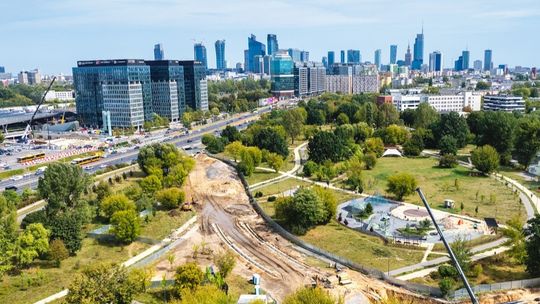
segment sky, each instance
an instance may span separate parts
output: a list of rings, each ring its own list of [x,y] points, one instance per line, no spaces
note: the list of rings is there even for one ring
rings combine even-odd
[[[71,74],[71,68],[80,60],[133,58],[138,59],[153,59],[153,44],[163,43],[166,59],[193,59],[193,42],[202,41],[207,47],[209,67],[215,67],[215,53],[214,42],[219,39],[226,39],[226,59],[230,67],[243,60],[243,50],[247,48],[247,37],[252,33],[265,44],[267,33],[277,34],[280,48],[297,48],[309,51],[311,60],[318,61],[330,50],[336,50],[337,59],[340,49],[360,49],[363,61],[373,61],[375,49],[382,49],[382,63],[389,62],[389,45],[398,44],[398,58],[403,59],[408,43],[413,46],[415,36],[424,28],[425,40],[424,63],[431,51],[440,50],[443,54],[444,66],[449,68],[465,48],[471,52],[471,63],[477,59],[483,60],[483,49],[493,49],[493,63],[526,66],[540,66],[540,40],[538,33],[540,26],[540,0],[287,0],[93,0],[1,0],[0,5],[0,66],[13,73],[38,68],[45,74]]]

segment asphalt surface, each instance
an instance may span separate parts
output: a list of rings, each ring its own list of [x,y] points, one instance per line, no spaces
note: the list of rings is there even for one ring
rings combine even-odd
[[[145,139],[141,144],[144,145],[155,141],[175,144],[179,148],[189,146],[193,147],[199,145],[203,135],[209,133],[224,129],[228,124],[237,124],[243,121],[255,119],[259,114],[270,112],[270,107],[261,108],[255,113],[244,113],[239,117],[230,118],[204,126],[185,135],[175,136],[169,136],[161,133]],[[85,171],[90,174],[109,166],[124,163],[130,163],[137,160],[138,149],[130,149],[123,153],[118,153],[109,155],[99,161],[89,164]],[[38,181],[40,176],[35,174],[24,176],[19,180],[15,180],[8,179],[0,181],[0,190],[13,186],[17,187],[17,191],[20,192],[26,188],[34,189],[37,188]],[[247,127],[247,122],[235,126],[239,129],[243,129]],[[195,153],[199,151],[197,148],[186,151],[188,153]]]

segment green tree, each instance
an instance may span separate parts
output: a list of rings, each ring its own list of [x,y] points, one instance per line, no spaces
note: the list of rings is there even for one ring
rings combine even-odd
[[[107,264],[92,264],[83,269],[82,273],[77,276],[72,282],[69,287],[69,291],[66,297],[66,303],[71,304],[87,303],[104,304],[114,303],[119,304],[130,304],[135,294],[142,291],[137,288],[137,285],[132,282],[126,269],[120,266]]]
[[[233,252],[229,250],[224,251],[224,252],[214,256],[214,263],[217,267],[219,270],[219,272],[223,279],[227,278],[234,268],[236,264],[236,260],[235,256]]]
[[[485,145],[477,148],[471,153],[471,159],[472,163],[476,169],[486,174],[488,174],[498,169],[499,165],[499,155],[495,149],[489,145]]]
[[[396,108],[393,104],[386,103],[382,103],[378,108],[376,123],[377,127],[384,127],[388,126],[392,124],[397,124],[399,121],[399,114]]]
[[[480,132],[477,136],[477,142],[478,146],[489,145],[496,149],[500,156],[500,161],[506,165],[511,159],[511,152],[513,151],[514,145],[515,132],[517,121],[513,114],[499,111],[486,111],[484,114],[480,127]]]
[[[426,128],[430,127],[433,123],[437,122],[439,118],[439,114],[429,103],[425,102],[421,102],[418,106],[414,111],[414,121],[413,126],[415,129],[420,128]]]
[[[528,166],[539,150],[540,152],[540,119],[537,117],[523,117],[518,121],[517,126],[515,132],[515,145],[514,154],[521,165]]]
[[[465,273],[469,272],[470,268],[471,260],[471,252],[469,248],[465,239],[460,237],[457,237],[451,245],[452,250],[455,256],[457,261],[461,267],[464,273]]]
[[[82,232],[82,222],[75,213],[71,212],[69,213],[61,214],[52,218],[48,219],[46,227],[51,230],[51,239],[59,239],[63,241],[70,254],[75,254],[82,246],[82,241],[83,237]]]
[[[164,208],[168,209],[172,209],[177,208],[183,204],[185,200],[185,195],[183,191],[179,188],[175,187],[170,187],[172,188],[162,189],[156,193],[156,199]]]
[[[364,154],[362,158],[362,160],[364,164],[365,169],[370,170],[374,168],[377,162],[377,155],[373,152],[369,152],[365,154]]]
[[[215,154],[223,152],[226,144],[227,143],[225,138],[217,137],[211,134],[204,134],[202,138],[202,143],[206,146],[206,150],[211,153]]]
[[[453,154],[443,154],[445,155],[441,155],[439,159],[439,167],[444,168],[454,168],[456,167],[458,163],[457,160],[457,156]]]
[[[387,191],[393,194],[397,200],[402,200],[406,196],[412,194],[415,190],[417,186],[417,182],[414,176],[408,173],[403,172],[392,175],[388,178],[387,185]]]
[[[111,226],[112,224],[111,232],[115,237],[118,241],[129,244],[135,240],[140,234],[141,230],[140,223],[140,219],[136,211],[132,210],[122,210],[114,213],[111,218]]]
[[[282,167],[284,162],[283,158],[279,155],[275,153],[270,152],[266,157],[266,160],[268,164],[271,168],[275,170],[276,174],[278,172],[281,167]]]
[[[482,81],[478,81],[480,82],[477,82],[476,86],[476,90],[488,90],[491,86],[492,85],[488,82]]]
[[[297,109],[290,110],[285,112],[282,118],[282,124],[286,132],[290,138],[292,143],[294,144],[294,139],[303,132],[302,130],[305,123],[306,119],[302,113],[302,111],[306,111],[302,108],[295,108]]]
[[[179,187],[183,186],[192,167],[191,163],[192,159],[188,159],[190,164],[186,163],[180,164],[173,166],[168,175],[164,177],[163,182],[164,186],[169,187]],[[186,169],[186,164],[188,165]]]
[[[527,257],[526,258],[525,263],[527,271],[531,276],[536,277],[540,276],[540,215],[536,214],[534,218],[530,219],[527,223],[528,224],[525,230],[526,244]]]
[[[48,252],[49,248],[49,237],[50,233],[40,222],[28,225],[23,232],[18,237],[15,244],[14,253],[14,258],[18,267],[23,267],[28,265],[36,258]]]
[[[508,240],[505,245],[510,247],[508,252],[509,256],[513,258],[517,263],[522,264],[526,261],[527,254],[525,234],[523,228],[523,223],[519,216],[515,216],[507,222],[506,227],[502,231],[504,235]]]
[[[417,133],[413,133],[411,137],[407,140],[403,146],[404,154],[408,156],[419,156],[420,154],[424,149],[424,143],[423,139],[421,135]]]
[[[344,113],[340,113],[337,117],[336,119],[336,123],[339,125],[349,124],[349,117]]]
[[[111,189],[110,185],[106,182],[104,181],[100,181],[97,186],[94,187],[94,191],[92,191],[96,194],[97,198],[98,201],[102,201],[103,199],[111,194]]]
[[[149,175],[141,180],[139,183],[140,186],[143,191],[144,194],[148,194],[151,195],[163,188],[162,187],[162,183],[161,180],[158,176],[154,175]]]
[[[61,263],[61,261],[69,257],[69,253],[62,240],[58,239],[55,239],[50,242],[49,246],[49,250],[48,257],[50,260],[54,261],[57,267],[60,267]]]
[[[119,211],[132,210],[137,210],[135,203],[131,200],[124,194],[120,193],[121,194],[114,194],[105,198],[101,203],[100,206],[101,211],[106,218],[110,220],[113,214]]]
[[[233,158],[235,162],[240,158],[241,151],[246,147],[239,141],[234,141],[232,142],[226,146],[225,145],[224,151],[226,155]]]
[[[313,175],[319,170],[319,166],[313,161],[309,160],[304,164],[303,171],[303,175],[307,177],[311,177]]]
[[[293,197],[280,200],[276,203],[276,217],[284,221],[285,226],[290,228],[293,233],[302,235],[314,226],[324,222],[328,216],[326,209],[322,201],[313,190],[301,188],[297,191]]]
[[[335,304],[336,300],[331,297],[326,291],[321,288],[317,287],[317,288],[304,287],[304,288],[298,290],[292,294],[286,297],[282,304]]]
[[[206,285],[193,290],[187,289],[182,292],[182,300],[179,302],[173,302],[176,304],[233,304],[237,302],[223,291],[214,285]]]
[[[246,152],[241,153],[241,160],[238,165],[238,169],[241,171],[244,176],[250,176],[254,173],[255,169],[255,162],[253,158],[252,154],[246,151]]]
[[[0,280],[2,279],[3,275],[13,267],[12,258],[15,242],[17,235],[16,209],[14,204],[10,202],[2,195],[0,195]]]
[[[193,291],[202,284],[204,277],[204,273],[195,262],[192,262],[179,266],[176,270],[174,278],[174,289],[177,295],[183,295],[184,290],[188,289]]]
[[[350,150],[346,146],[343,140],[331,132],[321,131],[314,135],[314,137],[309,141],[308,146],[309,159],[319,164],[327,160],[330,160],[334,162],[337,162],[344,159],[349,156]]]
[[[445,135],[440,139],[439,143],[440,155],[445,155],[449,154],[456,155],[458,150],[457,141],[455,138],[449,135]]]
[[[45,208],[47,215],[51,216],[74,209],[78,207],[83,193],[90,183],[90,178],[82,170],[80,166],[63,163],[54,163],[49,165],[42,178],[39,179],[38,186],[39,196],[47,199],[47,205]]]
[[[467,144],[469,135],[469,129],[466,121],[464,117],[460,116],[457,112],[450,112],[450,113],[441,115],[441,116],[438,122],[433,124],[431,128],[433,133],[434,138],[442,139],[446,135],[451,136],[456,139],[457,147],[462,149]]]
[[[384,132],[384,143],[388,145],[392,145],[403,144],[407,139],[409,133],[406,129],[400,126],[394,124],[387,126]]]
[[[257,147],[262,150],[267,150],[279,154],[285,158],[287,157],[289,153],[288,146],[285,139],[285,136],[280,133],[275,127],[263,127],[261,128],[256,128],[251,135],[252,137],[253,145]]]
[[[227,138],[228,142],[232,143],[233,142],[242,140],[241,139],[241,134],[236,127],[229,125],[228,125],[221,131],[220,136],[224,138]]]
[[[314,186],[313,190],[318,198],[321,200],[325,210],[326,218],[324,218],[322,223],[328,223],[331,219],[335,218],[338,203],[334,194],[331,190],[318,186]]]
[[[371,152],[375,153],[377,157],[381,157],[383,155],[384,151],[384,144],[381,138],[377,137],[371,137],[373,138],[368,138],[365,142],[365,146],[366,152]]]

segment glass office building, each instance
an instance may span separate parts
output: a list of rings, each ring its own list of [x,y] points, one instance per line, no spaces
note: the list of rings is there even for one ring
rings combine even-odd
[[[492,54],[492,50],[489,49],[484,51],[484,71],[490,71],[493,69]]]
[[[266,54],[266,46],[262,43],[257,41],[255,35],[251,34],[248,38],[248,50],[245,51],[245,61],[244,68],[246,72],[255,72],[258,68],[258,63],[255,63],[255,56],[259,56],[264,57]]]
[[[424,45],[424,35],[422,30],[422,33],[417,35],[415,39],[413,56],[412,67],[413,70],[420,70],[423,63]]]
[[[279,47],[277,36],[274,34],[268,34],[267,37],[267,42],[268,52],[267,50],[268,55],[272,55],[278,51]]]
[[[194,60],[197,61],[201,62],[205,69],[205,71],[208,67],[207,60],[207,56],[206,47],[201,43],[196,43],[194,46]]]
[[[185,106],[193,110],[197,110],[208,111],[208,90],[206,76],[206,69],[201,62],[189,60],[182,61],[178,63],[183,67],[184,73]]]
[[[164,60],[164,50],[162,44],[155,44],[154,49],[154,60]]]
[[[160,61],[146,61],[145,63],[150,66],[150,70],[152,86],[152,104],[153,112],[172,121],[178,121],[185,110],[184,79],[184,70],[177,60],[164,60]]]
[[[219,70],[224,70],[226,69],[225,52],[225,40],[218,40],[215,42],[216,60],[216,69]]]
[[[289,55],[287,51],[279,51],[274,54],[271,63],[271,91],[273,95],[279,98],[286,98],[294,96],[294,77],[293,70],[294,64],[292,59]]]
[[[123,59],[121,60],[78,61],[77,67],[73,68],[74,86],[75,85],[77,114],[82,125],[99,128],[103,126],[102,111],[109,111],[111,116],[111,126],[116,127],[141,127],[145,120],[151,119],[152,110],[152,94],[150,74],[150,68],[143,60]]]

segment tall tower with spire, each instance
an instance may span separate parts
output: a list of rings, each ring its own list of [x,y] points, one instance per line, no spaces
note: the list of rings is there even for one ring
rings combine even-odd
[[[411,66],[412,62],[412,56],[410,47],[410,43],[409,43],[407,48],[407,52],[405,54],[405,65],[407,66]]]

